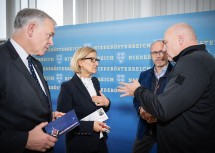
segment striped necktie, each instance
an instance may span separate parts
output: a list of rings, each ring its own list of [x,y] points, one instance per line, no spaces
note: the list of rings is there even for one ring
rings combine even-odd
[[[43,90],[40,84],[35,72],[33,67],[32,56],[29,55],[27,58],[28,62],[28,67],[29,65],[30,72],[38,85],[43,96],[47,103],[50,103],[48,101],[48,97],[47,96]]]

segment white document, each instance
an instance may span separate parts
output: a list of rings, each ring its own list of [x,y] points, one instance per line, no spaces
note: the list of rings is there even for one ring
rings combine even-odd
[[[97,110],[87,116],[80,120],[83,121],[98,121],[103,122],[108,119],[108,117],[104,110],[102,109],[104,108],[101,108]],[[103,134],[101,131],[100,133],[100,138],[104,137],[103,136]]]
[[[101,108],[97,110],[87,116],[80,120],[83,121],[98,121],[103,122],[108,119],[108,117],[104,110],[102,109],[104,108]]]

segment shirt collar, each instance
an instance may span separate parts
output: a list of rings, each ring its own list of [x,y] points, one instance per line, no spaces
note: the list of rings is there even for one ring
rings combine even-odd
[[[154,68],[154,73],[157,79],[159,79],[159,78],[164,76],[167,70],[169,63],[167,65],[163,67],[161,73],[159,74],[157,73],[155,67]]]
[[[26,60],[29,55],[16,41],[11,38],[10,37],[10,41],[13,46],[22,60],[22,61]]]
[[[93,77],[88,78],[84,78],[79,75],[81,74],[76,73],[79,78],[84,82],[88,82],[92,80],[90,79]]]

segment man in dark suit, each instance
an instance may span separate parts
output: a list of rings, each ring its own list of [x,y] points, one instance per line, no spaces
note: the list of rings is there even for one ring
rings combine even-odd
[[[40,62],[30,55],[44,55],[46,51],[53,43],[54,30],[56,23],[51,17],[44,12],[36,9],[24,9],[19,11],[15,19],[14,25],[15,31],[10,39],[4,44],[0,46],[0,120],[0,153],[25,153],[48,152],[53,152],[53,147],[57,139],[43,132],[43,127],[53,120],[53,116],[57,115],[59,113],[54,113],[55,115],[52,115],[52,108],[50,95],[48,87],[42,73],[43,73],[42,66]],[[28,67],[32,64],[30,68]]]

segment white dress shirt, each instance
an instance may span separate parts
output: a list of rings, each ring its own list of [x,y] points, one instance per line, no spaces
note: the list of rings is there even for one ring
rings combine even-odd
[[[23,62],[26,67],[29,71],[30,73],[30,70],[28,66],[28,62],[27,58],[29,55],[20,45],[11,38],[10,37],[10,41],[13,46]],[[46,95],[46,93],[44,87],[38,74],[35,68],[34,69],[34,65],[33,68],[35,72],[41,87],[42,87],[42,89]]]

